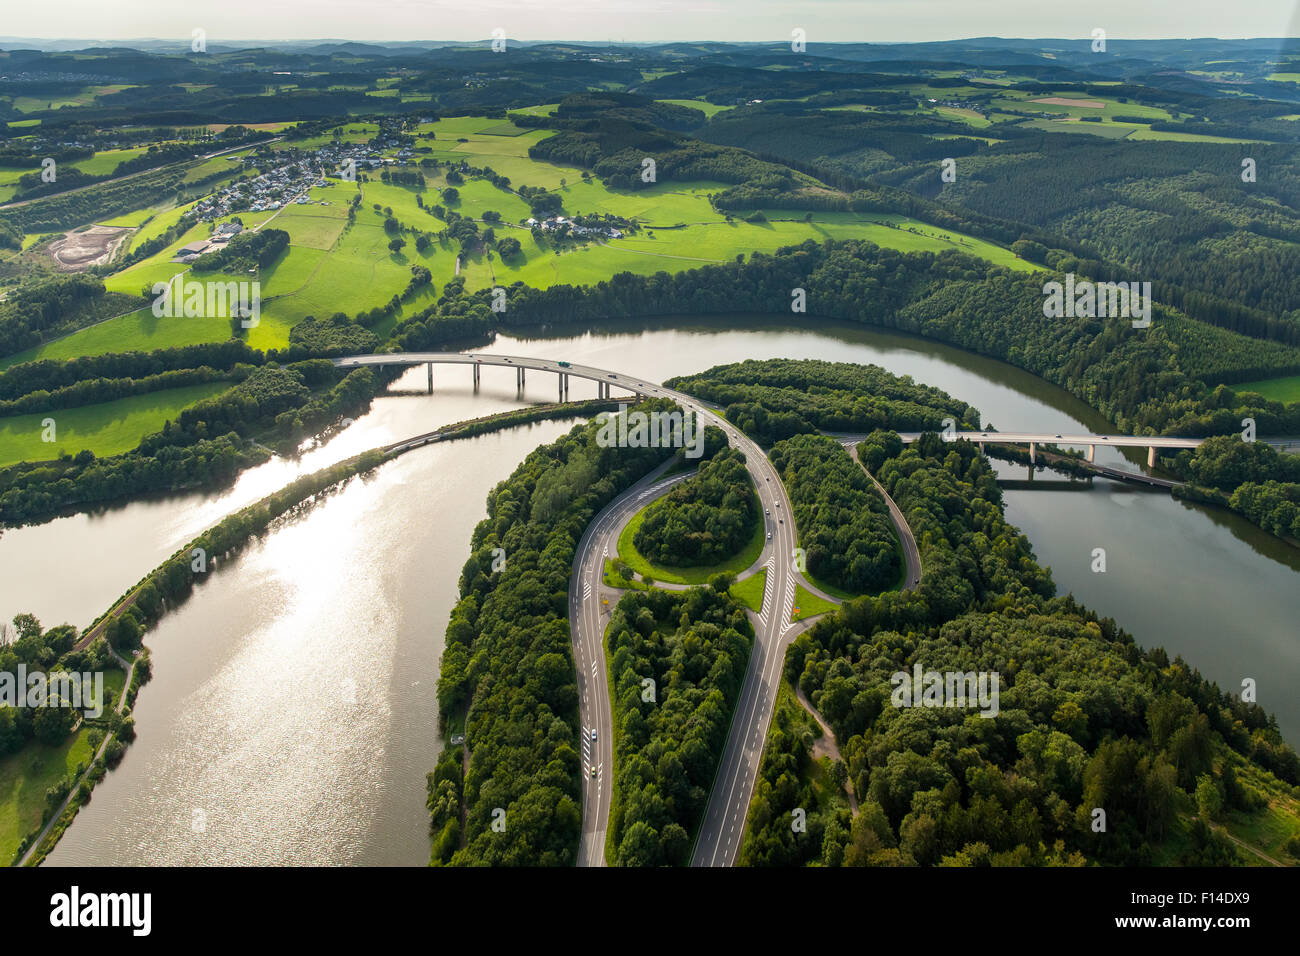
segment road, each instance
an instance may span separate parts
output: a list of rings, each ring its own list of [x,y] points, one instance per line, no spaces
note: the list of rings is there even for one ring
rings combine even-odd
[[[71,189],[47,194],[30,199],[11,202],[0,205],[0,211],[16,209],[48,198],[69,196],[97,187],[114,184],[174,166],[190,163],[200,163],[225,154],[247,149],[255,149],[284,139],[280,136],[254,143],[248,143],[185,159],[99,181]]]
[[[629,488],[603,509],[587,527],[576,549],[569,591],[569,617],[579,696],[583,762],[582,795],[582,828],[578,856],[578,866],[603,866],[613,775],[612,745],[613,735],[612,711],[604,648],[604,632],[618,592],[603,585],[604,560],[617,555],[617,539],[623,527],[641,508],[692,475],[684,474],[660,481],[659,476],[672,464],[671,459]]]
[[[436,364],[472,364],[518,368],[570,375],[629,391],[640,396],[669,398],[697,416],[700,424],[722,428],[730,444],[745,456],[746,466],[764,509],[768,537],[756,564],[768,570],[761,611],[754,617],[755,638],[746,675],[693,854],[692,866],[730,866],[736,860],[766,736],[773,711],[786,647],[811,621],[791,623],[797,585],[808,587],[795,565],[796,534],[788,496],[776,470],[757,443],[733,427],[708,406],[690,395],[625,374],[578,364],[563,366],[554,360],[480,353],[424,352],[348,356],[332,360],[337,367]],[[584,600],[580,611],[582,635],[573,637],[581,694],[585,689],[590,700],[582,718],[589,744],[592,725],[598,733],[585,770],[584,821],[594,812],[589,830],[585,821],[578,861],[594,861],[602,852],[610,786],[606,779],[612,764],[610,709],[599,623]],[[571,577],[571,629],[580,626],[573,614],[574,589],[587,583]],[[591,787],[590,763],[597,765],[596,786]],[[594,807],[586,809],[587,790],[594,794]],[[585,555],[581,542],[575,560]]]
[[[903,591],[912,591],[919,585],[922,572],[922,567],[918,547],[913,533],[902,512],[885,489],[860,460],[857,450],[858,441],[843,441],[842,443],[852,457],[860,466],[885,501],[893,524],[901,542],[905,563],[905,575]]]
[[[692,866],[733,866],[738,855],[748,809],[776,699],[786,649],[795,636],[811,625],[811,621],[791,624],[796,586],[804,583],[794,561],[797,538],[788,497],[776,469],[755,442],[719,419],[715,422],[725,429],[732,444],[745,454],[749,470],[763,506],[771,537],[758,560],[768,570],[761,610],[754,618],[755,640],[745,678],[692,857]],[[691,399],[683,399],[688,406],[701,407]]]

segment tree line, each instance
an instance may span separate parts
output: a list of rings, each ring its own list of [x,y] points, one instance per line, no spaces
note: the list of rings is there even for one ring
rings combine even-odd
[[[429,782],[436,865],[570,865],[575,861],[581,817],[579,804],[581,766],[577,691],[567,615],[569,573],[579,537],[598,510],[671,454],[671,449],[602,447],[596,442],[597,425],[591,422],[536,450],[487,496],[488,517],[476,526],[460,584],[461,596],[448,622],[438,684],[439,707],[444,715],[466,713],[465,732],[470,753],[468,772],[459,786],[453,785],[446,770],[434,770]],[[671,403],[659,402],[648,407],[669,410]],[[459,807],[450,800],[455,790],[462,795]]]

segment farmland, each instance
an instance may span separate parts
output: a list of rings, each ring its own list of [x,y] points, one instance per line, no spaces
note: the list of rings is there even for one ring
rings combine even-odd
[[[470,290],[521,282],[541,288],[559,283],[593,284],[621,271],[644,275],[695,268],[814,239],[865,239],[896,250],[962,251],[1017,270],[1031,267],[1002,246],[893,214],[816,213],[809,222],[797,211],[774,211],[766,221],[750,222],[725,216],[710,205],[709,195],[727,187],[718,181],[661,182],[637,191],[610,188],[595,178],[582,179],[581,170],[528,158],[528,146],[550,133],[528,130],[489,117],[460,117],[419,125],[417,142],[435,149],[435,159],[463,159],[472,166],[488,166],[511,179],[510,190],[477,177],[460,184],[456,201],[443,200],[444,175],[432,174],[424,188],[388,184],[366,176],[354,186],[344,183],[310,190],[311,204],[239,216],[249,228],[269,222],[290,234],[290,250],[259,277],[263,299],[261,323],[247,333],[249,344],[261,349],[286,346],[290,327],[307,315],[356,314],[403,292],[414,264],[429,268],[436,288],[460,274]],[[68,357],[224,340],[230,333],[226,317],[159,319],[146,312],[127,315],[49,343],[9,361]],[[615,241],[559,245],[518,225],[530,215],[528,205],[512,190],[525,184],[558,191],[567,214],[608,213],[640,223],[640,231]],[[501,213],[497,234],[519,238],[523,254],[506,261],[482,248],[462,251],[454,241],[442,238],[423,252],[415,250],[414,233],[438,233],[448,225],[430,210],[439,203],[465,217],[481,221],[486,211]],[[106,278],[109,290],[136,295],[184,270],[184,266],[169,262],[178,246],[208,236],[207,226],[196,225],[165,249]],[[131,240],[131,249],[171,228],[188,206],[141,211],[111,220],[113,224],[142,225]],[[399,253],[390,252],[386,208],[407,232],[408,244]],[[347,200],[355,188],[362,199],[354,224],[346,225]],[[363,137],[373,132],[369,124],[351,123],[344,129],[344,137]],[[404,304],[397,319],[428,304],[428,292]]]
[[[216,382],[159,391],[79,408],[65,409],[54,412],[2,417],[0,423],[0,468],[21,461],[38,461],[52,459],[64,453],[73,455],[86,448],[100,457],[119,454],[135,447],[144,436],[160,429],[165,422],[187,406],[225,390],[229,383]],[[43,441],[45,419],[54,419],[54,442]]]

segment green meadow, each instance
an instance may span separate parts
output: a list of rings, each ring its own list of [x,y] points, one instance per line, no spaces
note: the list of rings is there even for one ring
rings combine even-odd
[[[420,126],[421,140],[442,152],[507,174],[507,161],[522,174],[511,176],[513,186],[529,183],[560,191],[567,214],[610,213],[639,222],[642,230],[621,239],[558,246],[517,225],[531,214],[517,194],[475,177],[457,186],[458,199],[444,200],[445,177],[434,172],[423,189],[390,184],[368,176],[361,182],[312,189],[314,202],[273,212],[239,214],[249,228],[264,224],[287,231],[292,239],[288,252],[259,276],[263,301],[260,325],[248,331],[248,342],[259,349],[287,346],[289,329],[306,315],[358,314],[403,293],[415,264],[430,269],[437,289],[459,273],[471,290],[521,281],[540,288],[559,283],[594,284],[622,271],[643,275],[687,270],[814,239],[864,239],[904,251],[956,249],[1020,271],[1033,268],[999,245],[895,215],[816,212],[809,222],[797,211],[773,211],[768,222],[729,221],[710,206],[709,195],[727,186],[716,181],[661,182],[639,191],[612,189],[574,169],[528,159],[527,147],[545,134],[488,117],[454,117]],[[116,318],[10,358],[8,362],[221,341],[230,335],[226,318],[156,318],[147,310]],[[498,235],[519,238],[523,254],[505,262],[494,251],[463,253],[452,240],[437,241],[422,253],[414,247],[417,232],[439,233],[447,224],[429,210],[439,204],[481,222],[485,211],[500,212],[503,222],[494,227]],[[186,270],[170,260],[179,246],[210,234],[205,224],[193,227],[170,246],[104,280],[109,290],[135,295]],[[120,216],[114,224],[142,224],[131,240],[133,248],[172,227],[188,206]],[[384,229],[386,207],[402,224],[407,245],[396,254],[387,247],[393,236]],[[402,306],[392,321],[399,321],[432,301],[434,294],[427,290]],[[347,207],[355,188],[363,197],[353,224],[347,224]],[[350,123],[344,135],[361,136],[369,127]]]
[[[55,747],[35,742],[0,760],[0,862],[9,864],[23,838],[40,826],[45,805],[45,794],[48,789],[63,780],[72,778],[81,765],[89,766],[93,757],[88,740],[89,728],[83,724],[82,728]]]
[[[68,164],[71,168],[76,168],[88,175],[103,176],[112,173],[120,163],[133,159],[145,153],[144,147],[98,151],[93,157]]]
[[[735,107],[713,104],[704,100],[688,99],[664,99],[657,101],[704,111],[707,117],[711,118],[718,113],[729,110]]]
[[[1229,386],[1235,393],[1250,392],[1255,392],[1269,400],[1287,403],[1300,401],[1300,376],[1284,377],[1237,384]]]
[[[168,389],[88,406],[0,418],[0,468],[22,461],[52,460],[65,452],[73,455],[87,448],[100,457],[119,454],[135,447],[144,436],[160,430],[163,424],[185,407],[230,388],[229,382],[215,382],[172,389]],[[55,425],[55,442],[43,441],[44,420],[53,418]]]

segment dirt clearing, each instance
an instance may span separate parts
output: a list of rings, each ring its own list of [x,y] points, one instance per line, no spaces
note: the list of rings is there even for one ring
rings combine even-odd
[[[48,247],[49,254],[55,261],[59,268],[65,271],[84,271],[90,267],[108,262],[120,246],[132,232],[131,228],[94,225],[83,231],[68,233],[64,238],[53,241]]]

